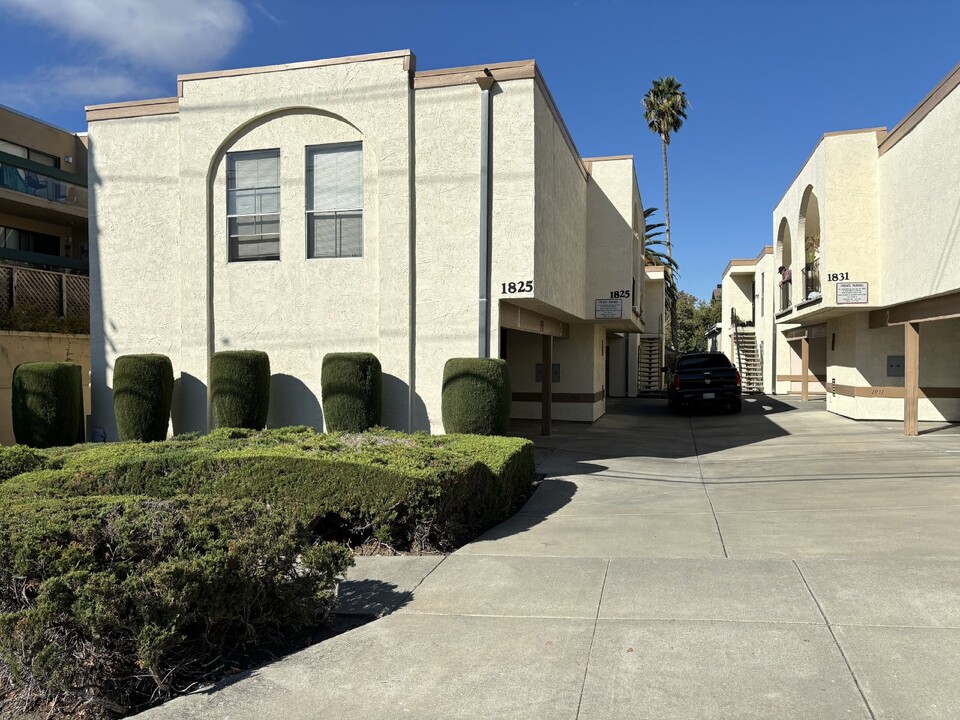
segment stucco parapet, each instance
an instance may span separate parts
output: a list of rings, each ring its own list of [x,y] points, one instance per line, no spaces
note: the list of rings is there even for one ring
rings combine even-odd
[[[915,108],[888,133],[878,143],[878,154],[882,155],[891,149],[905,137],[935,108],[960,85],[960,63],[937,85],[933,88]]]
[[[85,106],[87,122],[104,120],[130,118],[155,115],[174,114],[179,113],[179,97],[163,98]]]
[[[875,135],[876,141],[879,145],[886,132],[886,127],[874,127],[870,128],[826,132],[822,135],[793,178],[778,201],[775,207],[779,208],[782,203],[819,150],[824,142],[834,138],[871,133]]]
[[[773,245],[764,246],[756,257],[751,259],[731,259],[722,274],[722,277],[726,277],[734,268],[742,267],[743,268],[754,268],[765,256],[773,254]]]

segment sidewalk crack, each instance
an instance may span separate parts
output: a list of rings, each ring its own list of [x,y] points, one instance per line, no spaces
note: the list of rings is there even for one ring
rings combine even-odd
[[[803,573],[797,561],[794,558],[792,561],[808,592],[823,619],[826,626],[851,676],[869,714],[872,720],[876,720],[876,716],[872,707],[858,678],[855,673],[851,664],[844,650],[837,637],[833,627],[826,614],[821,604],[815,595],[809,583]]]
[[[579,719],[582,704],[583,696],[587,679],[590,661],[592,656],[601,610],[606,580],[608,575],[611,559],[607,558],[604,577],[602,582],[600,594],[591,640],[584,669],[577,709],[575,718]]]
[[[729,558],[719,521],[710,494],[706,485],[704,476],[702,470],[700,455],[697,445],[695,432],[692,418],[689,418],[691,435],[693,442],[695,455],[697,462],[698,472],[702,488],[708,501],[718,534],[724,558]]]

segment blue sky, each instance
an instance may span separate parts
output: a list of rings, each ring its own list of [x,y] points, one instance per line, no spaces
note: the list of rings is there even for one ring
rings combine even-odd
[[[290,62],[405,48],[413,50],[421,69],[535,58],[583,157],[633,153],[645,206],[663,207],[663,183],[659,141],[644,125],[640,99],[655,77],[672,74],[682,82],[692,105],[688,120],[671,145],[671,208],[675,254],[681,265],[680,288],[707,298],[730,257],[751,257],[772,240],[772,209],[824,131],[895,125],[960,61],[960,4],[956,0],[903,2],[633,2],[606,0],[448,2],[412,0],[334,2],[281,0],[0,0],[0,37],[4,37],[4,60],[0,74],[0,102],[72,130],[85,130],[83,105],[108,101],[174,95],[177,73]]]

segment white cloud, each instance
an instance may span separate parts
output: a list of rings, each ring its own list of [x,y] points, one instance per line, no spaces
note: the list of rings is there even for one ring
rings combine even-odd
[[[244,6],[236,0],[0,0],[0,6],[16,11],[23,18],[52,27],[73,40],[94,44],[109,56],[167,71],[184,72],[209,69],[230,52],[247,29],[248,19]]]
[[[0,96],[4,103],[16,108],[30,111],[58,106],[83,105],[127,99],[139,99],[163,94],[160,88],[143,82],[138,76],[124,71],[112,70],[105,71],[75,66],[58,66],[49,68],[39,69],[26,78],[14,81],[0,81]]]

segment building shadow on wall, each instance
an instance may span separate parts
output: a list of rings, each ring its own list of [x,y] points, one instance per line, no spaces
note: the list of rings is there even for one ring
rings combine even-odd
[[[301,379],[286,374],[278,373],[271,376],[270,399],[267,426],[273,428],[295,425],[308,425],[322,432],[324,425],[324,419],[321,401],[311,389]]]
[[[189,432],[206,433],[207,386],[202,380],[188,373],[181,372],[180,376],[175,379],[171,411],[171,416],[174,436]]]
[[[382,424],[386,427],[402,431],[408,431],[408,406],[410,388],[408,383],[395,376],[386,373],[382,375],[383,388],[383,406],[384,410]],[[430,422],[426,406],[419,394],[414,393],[412,425],[409,429],[412,432],[430,432]]]

